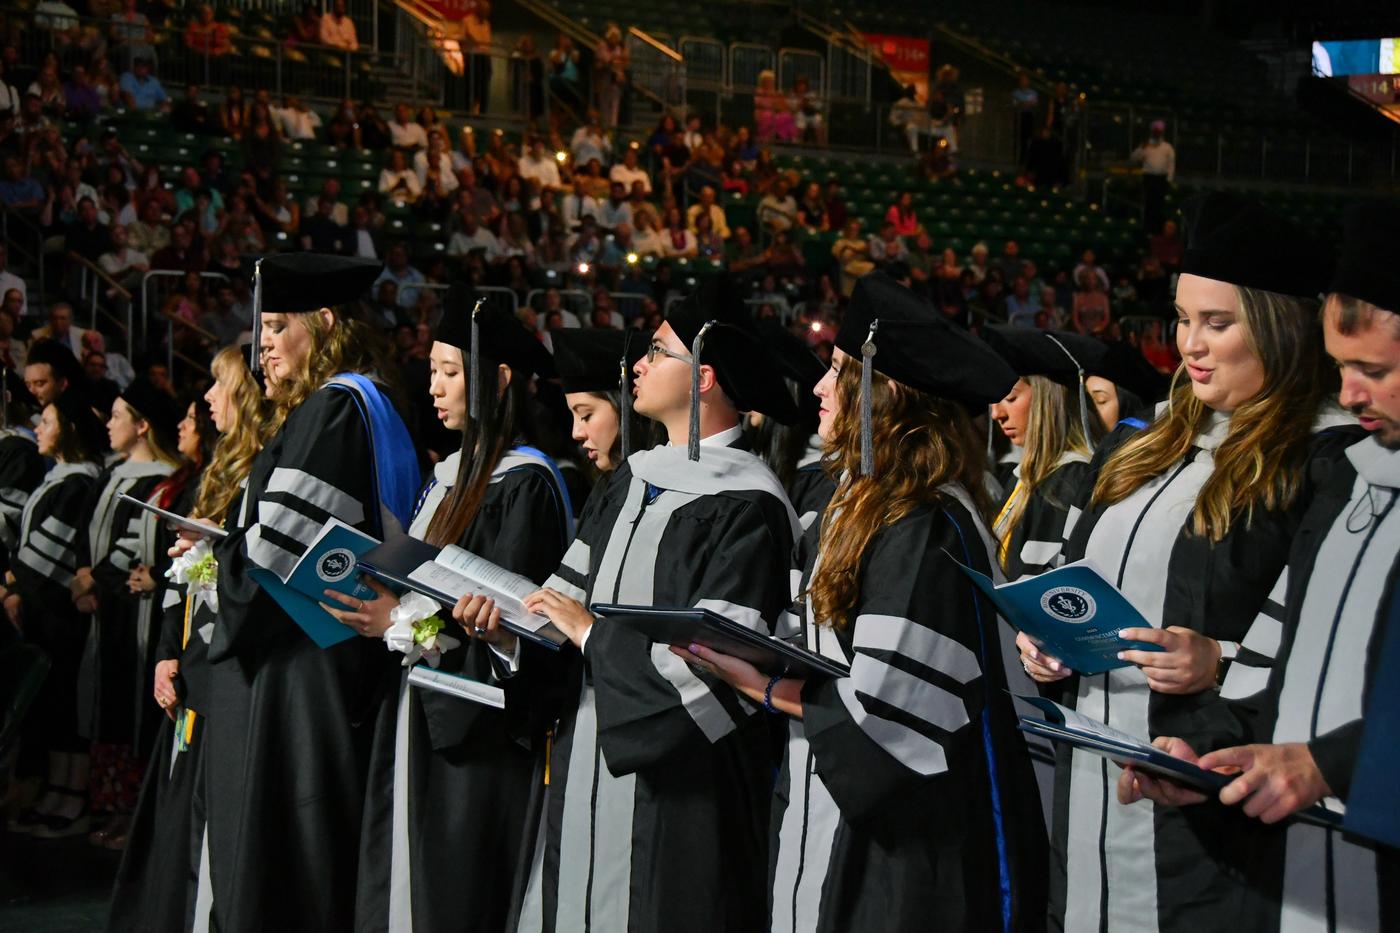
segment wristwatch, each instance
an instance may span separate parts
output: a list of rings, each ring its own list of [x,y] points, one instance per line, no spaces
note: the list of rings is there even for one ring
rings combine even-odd
[[[1241,646],[1236,642],[1218,641],[1220,654],[1217,663],[1215,681],[1217,687],[1222,687],[1231,664],[1237,656]]]

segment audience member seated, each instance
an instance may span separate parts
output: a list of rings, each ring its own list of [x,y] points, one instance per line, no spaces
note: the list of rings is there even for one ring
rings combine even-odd
[[[346,251],[345,232],[344,225],[337,223],[334,218],[336,203],[323,194],[317,198],[316,210],[303,218],[300,227],[300,243],[304,250],[323,253],[339,254]]]
[[[276,124],[284,138],[297,141],[311,141],[317,139],[317,133],[323,122],[319,114],[309,108],[300,98],[289,95],[284,98],[283,106],[271,110]]]
[[[877,265],[882,267],[897,262],[903,263],[907,261],[908,255],[907,247],[898,234],[895,225],[886,220],[881,226],[880,233],[869,238],[869,259]]]
[[[241,314],[231,280],[217,283],[213,286],[213,301],[197,321],[198,326],[214,335],[215,339],[213,349],[217,350],[237,343],[244,332],[251,330],[251,314]]]
[[[331,13],[320,16],[319,35],[321,44],[347,51],[356,51],[359,47],[355,24],[346,14],[346,0],[335,0]]]
[[[857,279],[873,270],[875,266],[871,258],[869,240],[860,234],[860,221],[851,218],[845,225],[840,236],[833,243],[831,252],[842,274],[840,291],[844,297],[849,297]]]
[[[922,230],[922,226],[919,222],[913,204],[913,194],[908,191],[902,191],[897,200],[886,212],[885,221],[894,225],[897,235],[904,237],[911,237],[916,235]]]
[[[146,15],[137,9],[137,0],[122,0],[121,9],[111,14],[108,35],[112,41],[117,60],[122,67],[128,67],[133,58],[140,57],[155,62],[154,34]]]
[[[390,247],[386,259],[386,266],[376,282],[391,281],[396,285],[398,303],[401,308],[412,308],[417,304],[420,291],[418,287],[427,282],[422,272],[410,264],[407,247],[402,243],[396,243]]]
[[[687,209],[687,224],[694,231],[698,231],[698,222],[701,217],[708,217],[713,232],[723,240],[727,240],[731,234],[724,209],[716,201],[716,191],[714,187],[706,186],[700,189],[698,201]]]
[[[1074,296],[1072,308],[1072,325],[1074,330],[1081,334],[1100,337],[1108,337],[1111,318],[1110,303],[1101,281],[1094,268],[1081,268],[1076,279],[1079,289]]]
[[[44,340],[52,340],[68,348],[74,355],[75,359],[80,356],[83,350],[83,341],[88,330],[75,325],[72,305],[65,301],[54,301],[49,304],[46,324],[31,332],[29,344],[31,349],[35,343]]]
[[[1030,284],[1024,276],[1018,276],[1013,280],[1010,293],[1005,300],[1007,322],[1010,326],[1032,329],[1036,327],[1036,318],[1041,309],[1040,297],[1031,293]]]
[[[123,103],[127,107],[139,110],[158,110],[165,111],[169,109],[169,99],[159,79],[152,74],[150,62],[143,58],[135,58],[129,71],[122,74],[119,84]]]
[[[778,232],[791,230],[797,221],[797,203],[789,192],[788,182],[780,177],[774,184],[772,190],[762,198],[757,209],[757,219],[764,231],[771,234]]]
[[[221,57],[231,54],[233,50],[228,24],[217,22],[213,7],[206,2],[200,6],[196,18],[188,24],[185,34],[185,42],[188,49],[196,55],[210,57]]]
[[[613,181],[622,182],[629,192],[633,191],[636,184],[640,183],[644,194],[649,195],[652,189],[650,177],[647,171],[639,166],[638,148],[635,143],[624,149],[622,160],[614,164],[609,171],[609,178]]]
[[[393,120],[389,121],[388,126],[391,145],[400,149],[427,149],[427,136],[425,128],[414,120],[411,109],[407,104],[401,103],[395,106]]]

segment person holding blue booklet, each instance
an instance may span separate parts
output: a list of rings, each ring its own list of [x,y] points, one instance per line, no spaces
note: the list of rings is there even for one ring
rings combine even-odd
[[[1084,512],[1070,532],[1065,558],[1092,560],[1151,625],[1121,630],[1121,638],[1155,644],[1161,651],[1127,650],[1119,656],[1130,665],[1093,676],[1075,674],[1023,635],[1018,636],[1024,665],[1049,696],[1130,736],[1190,735],[1207,720],[1219,679],[1256,614],[1278,614],[1278,578],[1299,519],[1309,502],[1308,464],[1334,440],[1314,433],[1331,419],[1325,404],[1330,380],[1315,311],[1327,277],[1311,241],[1286,221],[1251,203],[1212,193],[1187,204],[1188,242],[1176,294],[1177,342],[1184,362],[1168,402],[1146,430],[1122,427],[1106,440],[1091,464]],[[1057,769],[1051,900],[1051,927],[1073,931],[1238,930],[1258,913],[1247,854],[1237,846],[1231,814],[1220,807],[1195,812],[1112,805],[1109,796],[1118,773],[1108,761],[1085,752],[1061,750]]]
[[[343,307],[367,291],[381,269],[377,262],[301,253],[259,259],[254,272],[254,335],[272,379],[273,411],[268,440],[251,465],[240,507],[213,550],[218,563],[219,618],[209,648],[211,717],[208,724],[208,843],[213,897],[211,927],[227,933],[273,929],[341,930],[353,924],[361,820],[374,713],[396,678],[396,665],[382,647],[357,637],[322,651],[298,625],[282,602],[294,605],[298,595],[278,587],[330,517],[379,538],[407,528],[418,481],[416,461],[404,425],[373,378],[375,335],[346,316]]]
[[[1400,415],[1400,277],[1393,258],[1400,245],[1400,204],[1380,201],[1351,209],[1341,259],[1322,317],[1326,346],[1341,375],[1340,403],[1357,416],[1368,435],[1346,450],[1324,481],[1303,519],[1284,575],[1286,618],[1259,617],[1244,644],[1281,644],[1272,672],[1232,668],[1222,693],[1233,697],[1218,733],[1187,741],[1173,734],[1159,737],[1158,746],[1205,769],[1231,769],[1239,775],[1219,792],[1219,801],[1267,824],[1249,851],[1268,899],[1259,927],[1309,933],[1400,929],[1400,856],[1394,848],[1369,842],[1367,837],[1395,843],[1380,827],[1394,824],[1395,741],[1395,702],[1393,665],[1400,632]],[[1118,796],[1126,804],[1147,795],[1160,806],[1204,802],[1205,797],[1129,768],[1119,777]],[[1331,813],[1346,815],[1345,830],[1287,820],[1291,815],[1319,803]]]
[[[462,599],[470,624],[439,630],[433,639],[412,636],[413,626],[441,628],[450,610],[424,598],[402,602],[376,581],[378,597],[365,603],[330,589],[324,604],[338,620],[423,664],[475,681],[503,685],[506,698],[503,710],[408,685],[406,677],[386,699],[377,731],[365,812],[356,908],[356,930],[450,931],[469,926],[484,933],[504,930],[529,854],[543,786],[543,766],[557,661],[548,649],[525,643],[490,621],[494,608],[488,599]],[[532,381],[555,374],[549,353],[506,312],[475,305],[469,286],[450,290],[430,354],[432,404],[446,429],[460,433],[462,446],[438,464],[420,496],[408,534],[436,546],[455,545],[512,572],[542,583],[557,565],[572,536],[572,507],[557,466],[537,448]]]
[[[775,933],[836,933],[840,931],[1021,931],[1045,928],[1045,829],[1029,758],[1005,684],[996,610],[958,569],[958,561],[990,573],[996,546],[988,530],[983,449],[968,414],[1006,396],[1017,375],[980,340],[950,324],[915,294],[878,272],[857,283],[829,369],[816,387],[825,455],[841,479],[823,517],[807,529],[798,548],[801,580],[795,608],[806,647],[851,667],[847,678],[802,680],[764,674],[746,662],[695,644],[672,650],[787,722],[786,752],[774,799],[769,866],[769,929]]]

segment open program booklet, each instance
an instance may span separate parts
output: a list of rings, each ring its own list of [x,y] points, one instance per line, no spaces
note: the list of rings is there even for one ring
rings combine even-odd
[[[437,601],[449,610],[463,595],[476,594],[492,597],[501,612],[501,624],[520,637],[556,650],[569,640],[545,616],[527,611],[522,599],[541,588],[526,577],[506,570],[453,544],[441,549],[404,534],[361,554],[357,562],[360,569],[398,588],[417,591]]]

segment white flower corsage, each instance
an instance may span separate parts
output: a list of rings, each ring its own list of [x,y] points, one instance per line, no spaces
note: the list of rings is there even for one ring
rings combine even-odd
[[[209,542],[205,539],[201,539],[174,560],[166,573],[166,577],[175,583],[187,585],[190,595],[202,594],[212,610],[218,612],[217,580],[218,564]]]
[[[417,592],[409,592],[402,597],[399,603],[389,614],[391,624],[383,636],[389,649],[405,654],[403,666],[408,667],[423,659],[433,668],[438,667],[442,653],[458,647],[462,642],[441,632],[446,622],[437,614],[440,608],[437,602]]]

